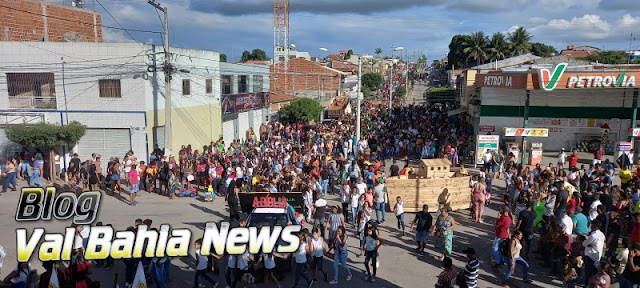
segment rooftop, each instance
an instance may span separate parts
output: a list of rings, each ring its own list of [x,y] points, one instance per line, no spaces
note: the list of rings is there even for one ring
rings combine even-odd
[[[503,68],[516,66],[524,64],[528,64],[538,59],[543,58],[529,53],[523,55],[512,57],[505,59],[469,68],[471,70],[480,70],[499,69]]]

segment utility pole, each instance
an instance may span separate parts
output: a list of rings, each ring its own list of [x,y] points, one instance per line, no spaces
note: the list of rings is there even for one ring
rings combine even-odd
[[[530,101],[530,92],[531,92],[528,88],[526,91],[526,95],[524,111],[523,124],[523,128],[528,128],[529,109]],[[524,165],[526,157],[525,155],[527,150],[525,146],[528,146],[527,141],[527,137],[523,135],[521,145],[522,149],[520,157],[520,165]]]
[[[360,139],[361,129],[361,114],[360,110],[361,106],[360,96],[362,85],[361,80],[362,72],[362,68],[361,57],[359,57],[358,60],[358,83],[356,97],[357,95],[356,105],[355,110],[356,108],[356,143],[359,143]]]
[[[148,3],[157,9],[163,12],[164,16],[164,21],[163,25],[164,31],[164,40],[163,47],[165,56],[163,69],[165,77],[165,115],[164,138],[164,155],[171,155],[172,139],[171,116],[172,105],[171,104],[171,75],[173,68],[170,63],[169,41],[168,16],[167,7],[162,7],[157,3],[152,0],[148,0]]]

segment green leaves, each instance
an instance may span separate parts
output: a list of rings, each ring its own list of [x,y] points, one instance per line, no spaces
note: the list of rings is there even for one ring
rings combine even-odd
[[[293,121],[302,121],[307,122],[312,121],[319,120],[320,116],[324,109],[318,102],[312,99],[306,98],[300,98],[290,103],[290,105],[286,106],[280,110],[280,114],[282,118]]]
[[[9,126],[5,130],[8,139],[21,145],[31,147],[37,147],[52,148],[58,146],[62,146],[71,143],[76,142],[83,137],[86,131],[86,126],[76,121],[74,121],[64,126],[46,123],[34,124],[36,125],[22,124]]]
[[[374,73],[370,72],[362,75],[361,81],[363,87],[367,87],[370,89],[368,90],[373,90],[379,87],[381,84],[383,80],[382,75],[378,73]]]

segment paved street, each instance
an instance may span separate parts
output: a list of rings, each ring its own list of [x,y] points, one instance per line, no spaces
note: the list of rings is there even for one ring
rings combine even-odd
[[[161,224],[169,224],[174,228],[190,228],[193,234],[192,241],[202,236],[205,222],[215,222],[227,220],[228,211],[225,202],[218,198],[212,203],[205,203],[202,198],[178,198],[173,200],[150,193],[143,192],[138,199],[140,205],[133,207],[129,206],[121,196],[110,197],[105,194],[97,221],[113,225],[116,230],[123,230],[133,225],[136,218],[149,218],[153,220],[153,226],[157,227]],[[419,255],[413,251],[415,244],[412,231],[402,238],[396,224],[395,218],[389,211],[387,219],[380,227],[382,237],[385,241],[380,251],[380,265],[376,287],[433,287],[441,270],[441,265],[433,248],[433,239],[430,239],[428,255]],[[497,204],[492,204],[486,211],[485,224],[471,223],[468,210],[451,213],[457,223],[454,234],[453,249],[454,266],[459,270],[464,266],[466,259],[460,251],[469,246],[474,247],[478,252],[481,263],[479,287],[497,287],[499,282],[490,266],[490,255],[493,238],[493,225]],[[66,226],[72,225],[70,221],[56,221],[18,224],[14,221],[19,192],[7,192],[0,195],[0,223],[5,233],[0,233],[0,243],[4,246],[7,253],[4,263],[4,276],[16,265],[15,236],[15,228],[22,227],[31,229],[44,226],[49,233],[61,233]],[[173,259],[172,281],[167,287],[187,287],[192,284],[195,262],[193,256]],[[371,283],[362,280],[364,267],[362,258],[356,258],[358,241],[354,234],[353,228],[349,225],[348,230],[350,251],[349,264],[355,276],[349,283],[349,287],[370,287]],[[92,278],[100,281],[104,284],[113,283],[115,273],[120,274],[120,286],[124,285],[124,264],[117,260],[115,268],[110,270],[95,269]],[[539,287],[555,287],[558,282],[552,283],[550,278],[533,268],[531,274]],[[416,88],[409,94],[408,100],[419,102],[426,87],[416,84]],[[284,286],[291,286],[293,282],[293,273],[284,279]],[[40,261],[32,257],[31,263],[36,269],[41,269]],[[504,191],[504,181],[494,181],[499,190]],[[414,214],[407,213],[405,219],[408,224],[413,220]],[[330,203],[337,203],[337,196],[329,196]],[[343,277],[338,287],[346,287],[346,282]],[[321,281],[316,287],[324,287],[330,284]],[[498,198],[502,195],[497,192],[494,196],[494,203]],[[223,277],[214,276],[216,280],[223,281]],[[225,268],[226,262],[221,260],[221,266]],[[330,268],[333,261],[327,259]],[[328,273],[333,274],[331,267]],[[520,281],[512,278],[512,282]]]

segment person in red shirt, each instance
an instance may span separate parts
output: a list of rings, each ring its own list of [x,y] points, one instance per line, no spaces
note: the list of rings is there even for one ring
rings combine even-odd
[[[594,154],[594,159],[591,165],[600,164],[602,163],[602,157],[604,156],[605,152],[603,147],[601,146],[593,152]]]
[[[498,267],[502,265],[503,261],[502,256],[500,252],[500,244],[509,238],[509,228],[512,222],[511,218],[509,216],[509,210],[507,206],[503,206],[499,214],[499,217],[496,221],[495,231],[496,237],[494,240],[493,246],[494,262],[495,262],[494,267]]]
[[[574,150],[572,154],[568,157],[569,163],[569,168],[571,169],[576,168],[578,162],[578,158],[577,151]]]

